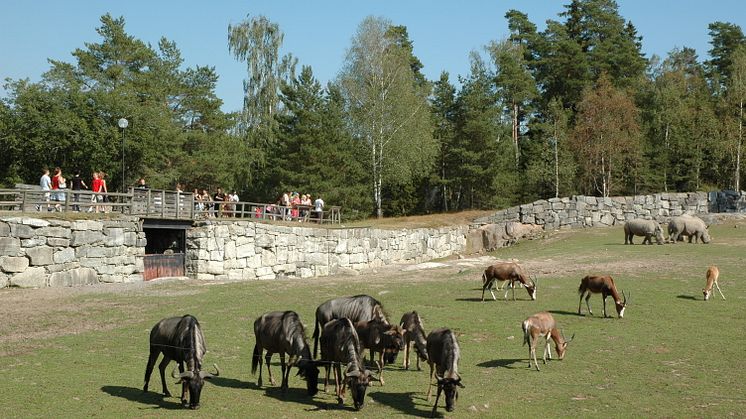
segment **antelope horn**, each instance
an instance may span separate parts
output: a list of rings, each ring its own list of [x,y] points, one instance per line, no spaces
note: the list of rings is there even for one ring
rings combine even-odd
[[[624,299],[623,304],[626,305],[628,300],[627,296],[624,291],[623,289],[622,291],[622,295],[623,293]]]
[[[538,288],[538,282],[537,278],[533,275],[530,276],[532,277],[530,277],[532,281],[533,285],[535,289]]]

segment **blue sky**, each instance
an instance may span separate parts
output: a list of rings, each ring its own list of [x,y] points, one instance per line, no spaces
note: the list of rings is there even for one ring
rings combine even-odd
[[[333,79],[340,69],[351,38],[364,17],[370,15],[386,17],[395,24],[407,26],[416,54],[425,66],[423,71],[429,79],[436,79],[443,70],[450,72],[452,80],[469,72],[468,53],[480,49],[490,41],[504,39],[508,34],[505,12],[510,9],[521,10],[542,30],[547,19],[559,19],[557,15],[569,1],[530,0],[428,1],[423,0],[331,1],[226,1],[90,0],[1,0],[0,5],[0,80],[26,78],[37,81],[48,68],[47,58],[72,62],[71,52],[87,43],[101,41],[94,29],[100,25],[99,17],[108,12],[115,16],[124,16],[128,33],[155,46],[162,35],[176,42],[187,66],[204,65],[214,66],[220,77],[216,94],[224,101],[223,109],[227,111],[240,109],[245,65],[234,60],[227,50],[227,26],[239,22],[248,15],[265,15],[285,32],[284,51],[294,54],[302,64],[311,66],[317,78],[324,82]],[[648,57],[654,54],[664,56],[675,47],[692,46],[703,60],[710,48],[707,24],[719,20],[737,24],[746,30],[746,8],[742,0],[691,0],[669,1],[618,0],[622,16],[633,23],[643,37],[643,51]]]

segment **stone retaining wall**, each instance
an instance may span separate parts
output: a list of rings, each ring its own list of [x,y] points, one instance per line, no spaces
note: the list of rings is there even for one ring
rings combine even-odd
[[[572,228],[611,226],[623,221],[635,218],[655,219],[661,223],[669,218],[685,213],[696,214],[708,213],[713,205],[705,192],[694,192],[692,193],[668,193],[623,197],[607,197],[575,196],[568,198],[553,198],[546,200],[539,200],[532,203],[509,208],[498,212],[492,215],[475,220],[475,224],[480,225],[515,221],[520,223],[541,225],[545,229]]]
[[[324,276],[347,270],[358,270],[398,263],[416,263],[461,252],[465,249],[468,226],[456,226],[433,229],[414,229],[388,230],[367,228],[329,229],[283,226],[242,221],[229,222],[202,222],[187,233],[187,269],[189,276],[204,280],[223,280],[271,279],[281,276],[302,277]]]
[[[145,235],[138,227],[137,218],[117,220],[90,220],[70,221],[21,217],[0,218],[0,287],[13,286],[23,287],[70,286],[84,285],[102,282],[125,282],[142,281]]]

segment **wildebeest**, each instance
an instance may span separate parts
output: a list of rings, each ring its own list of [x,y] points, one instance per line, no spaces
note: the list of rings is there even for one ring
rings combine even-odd
[[[405,330],[404,341],[405,345],[404,350],[404,360],[403,367],[408,370],[409,366],[410,351],[413,345],[417,356],[416,363],[417,369],[421,371],[420,364],[420,360],[427,361],[426,336],[424,330],[424,326],[420,317],[416,311],[412,311],[404,314],[400,321],[400,326]]]
[[[383,311],[381,303],[373,297],[366,295],[357,295],[350,297],[341,297],[329,300],[318,306],[315,315],[315,326],[313,335],[314,341],[314,359],[318,354],[318,346],[319,334],[323,326],[332,319],[347,318],[354,324],[360,321],[365,321],[375,319],[379,319],[389,324]]]
[[[537,294],[537,282],[534,277],[531,281],[524,269],[515,262],[499,262],[486,268],[482,276],[483,283],[482,296],[482,301],[484,301],[484,294],[486,290],[489,290],[494,300],[496,300],[495,294],[493,293],[492,289],[496,282],[509,281],[510,286],[513,290],[513,300],[515,300],[515,282],[519,282],[524,285],[528,293],[532,300],[536,300]],[[508,289],[506,289],[504,298],[507,300]]]
[[[686,214],[681,216],[675,217],[670,220],[668,225],[669,241],[672,243],[676,243],[680,237],[687,236],[689,237],[689,243],[692,243],[692,238],[696,244],[700,239],[703,244],[708,244],[711,240],[707,225],[699,217]]]
[[[715,286],[723,299],[726,300],[718,284],[719,271],[718,267],[714,266],[710,266],[706,273],[706,285],[703,291],[704,299],[706,302],[709,298],[712,292],[713,285]]]
[[[574,338],[575,334],[568,340],[565,339],[563,333],[559,330],[553,317],[549,312],[540,312],[529,317],[521,323],[524,336],[524,345],[529,344],[529,369],[531,365],[532,358],[537,371],[540,371],[536,357],[536,346],[539,338],[544,336],[546,344],[543,356],[543,361],[546,365],[547,356],[551,360],[550,337],[555,343],[555,348],[559,359],[563,360],[567,346]]]
[[[581,314],[581,308],[584,295],[588,311],[591,315],[593,314],[589,304],[589,299],[593,293],[601,293],[603,301],[603,316],[607,318],[606,305],[606,298],[611,295],[614,300],[615,305],[619,318],[623,318],[627,304],[627,297],[622,290],[624,300],[622,301],[611,276],[589,276],[582,278],[578,291],[580,297],[578,314]]]
[[[404,349],[405,330],[400,326],[385,323],[377,318],[369,321],[363,321],[357,322],[354,326],[358,335],[362,349],[366,348],[370,349],[370,360],[376,364],[378,368],[378,380],[383,386],[384,382],[382,375],[383,367],[388,363],[393,362],[391,356],[383,356],[390,354],[395,354]],[[379,354],[378,359],[375,359],[375,351]]]
[[[441,392],[445,392],[446,404],[446,410],[449,412],[453,411],[455,402],[458,398],[458,391],[457,386],[463,388],[462,380],[458,372],[458,363],[460,356],[460,349],[455,335],[450,329],[444,328],[434,329],[427,337],[426,343],[430,373],[427,396],[428,401],[430,401],[432,386],[433,375],[437,380],[437,394],[432,413],[433,417],[436,412],[439,399]]]
[[[262,386],[262,376],[261,367],[263,350],[267,351],[265,359],[271,384],[275,386],[270,367],[270,361],[274,353],[280,353],[282,374],[281,390],[287,391],[291,367],[295,364],[298,368],[298,375],[306,379],[308,393],[311,397],[317,393],[319,371],[311,355],[304,328],[297,313],[293,311],[276,311],[265,313],[254,321],[254,331],[256,338],[252,361],[252,375],[256,372],[257,366],[259,366],[258,386]],[[289,355],[287,367],[285,361],[285,354]]]
[[[651,238],[654,234],[658,245],[663,244],[664,240],[662,228],[659,223],[654,220],[638,219],[628,220],[624,225],[625,244],[633,244],[633,236],[644,236],[642,244],[652,244]]]
[[[163,358],[159,365],[159,369],[163,387],[163,394],[170,397],[165,378],[165,370],[171,360],[176,361],[180,374],[176,376],[174,368],[172,376],[179,379],[182,387],[181,403],[195,410],[199,408],[201,391],[205,380],[219,375],[219,370],[215,364],[216,371],[214,375],[202,370],[202,363],[206,348],[204,338],[199,323],[196,318],[190,315],[179,317],[166,318],[158,322],[152,329],[150,335],[150,353],[145,372],[143,392],[147,392],[149,380],[156,361],[160,354],[163,353]],[[186,396],[188,390],[189,398],[188,403]]]
[[[371,379],[370,371],[364,368],[361,354],[362,350],[359,339],[352,322],[346,318],[331,320],[325,324],[321,336],[321,362],[325,364],[326,374],[324,389],[326,392],[330,369],[334,370],[335,390],[340,404],[344,403],[345,388],[349,386],[352,394],[354,407],[357,411],[364,406],[364,400],[366,391]],[[346,365],[343,377],[341,370],[341,364]]]

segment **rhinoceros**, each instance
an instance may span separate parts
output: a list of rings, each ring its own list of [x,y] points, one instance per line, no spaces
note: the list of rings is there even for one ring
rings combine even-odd
[[[664,239],[661,226],[654,220],[638,219],[634,219],[626,222],[624,226],[625,240],[625,244],[633,244],[633,236],[644,236],[643,244],[652,244],[651,236],[654,235],[658,244],[663,244]]]
[[[693,237],[696,244],[700,240],[705,244],[709,243],[711,240],[706,224],[700,218],[689,215],[683,215],[671,219],[668,225],[669,241],[674,244],[681,236],[689,236],[689,243],[691,243]]]

